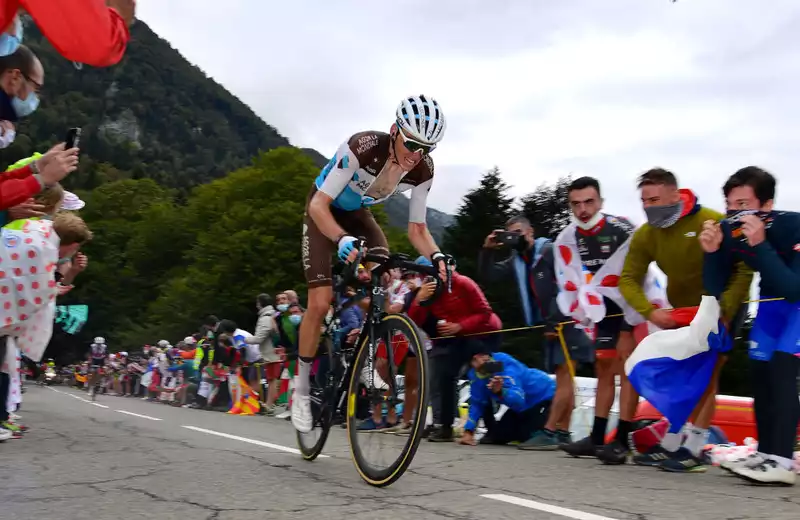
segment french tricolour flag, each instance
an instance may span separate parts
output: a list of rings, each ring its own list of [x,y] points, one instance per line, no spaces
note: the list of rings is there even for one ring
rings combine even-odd
[[[696,315],[688,326],[673,330],[664,330],[653,333],[643,339],[625,365],[625,371],[634,388],[671,422],[670,432],[675,433],[680,431],[705,391],[711,379],[718,355],[731,349],[732,341],[720,318],[720,307],[716,298],[704,295]]]

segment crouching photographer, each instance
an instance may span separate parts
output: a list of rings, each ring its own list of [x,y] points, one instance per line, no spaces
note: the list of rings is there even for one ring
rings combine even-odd
[[[549,414],[551,401],[555,392],[555,382],[545,373],[536,369],[529,368],[508,354],[500,353],[478,352],[473,355],[471,362],[472,369],[468,373],[470,384],[470,398],[469,417],[464,427],[464,433],[458,442],[464,445],[476,445],[474,433],[479,421],[482,417],[488,431],[481,440],[481,444],[507,444],[511,442],[524,442],[543,429]],[[508,408],[499,420],[494,419],[494,404],[507,406]]]

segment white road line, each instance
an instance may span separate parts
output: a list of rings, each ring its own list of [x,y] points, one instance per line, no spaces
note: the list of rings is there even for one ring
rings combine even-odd
[[[480,496],[486,498],[541,511],[578,520],[617,520],[612,518],[547,504],[503,494],[485,494]]]
[[[115,410],[116,412],[128,415],[137,417],[154,421],[161,421],[162,419],[145,415],[140,414],[131,412],[124,410]]]
[[[98,407],[106,409],[110,408],[108,407],[110,406],[103,405],[95,402],[87,401],[85,401],[92,405]]]
[[[301,454],[298,449],[261,441],[224,433],[197,427],[193,426],[182,425],[182,428],[230,439],[252,444],[293,454]],[[328,455],[320,455],[319,458],[328,458]]]
[[[74,398],[82,402],[93,405],[94,406],[106,409],[110,408],[109,407],[109,406],[97,403],[79,396],[77,395],[65,392],[59,392]]]
[[[65,394],[67,393],[56,389],[49,386],[45,386],[45,388],[49,388],[48,389],[58,393]]]

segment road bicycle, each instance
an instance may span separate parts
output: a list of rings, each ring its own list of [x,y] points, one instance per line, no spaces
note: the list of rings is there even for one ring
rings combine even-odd
[[[312,461],[321,453],[333,425],[343,420],[346,424],[351,455],[357,471],[364,481],[373,486],[382,487],[390,485],[402,476],[412,461],[421,440],[426,421],[429,399],[428,371],[430,365],[419,329],[405,313],[386,313],[386,292],[381,283],[384,274],[395,268],[435,277],[437,287],[432,297],[422,303],[430,305],[443,290],[450,290],[450,273],[454,263],[449,256],[446,280],[440,280],[438,267],[416,264],[406,255],[397,254],[381,257],[360,254],[356,261],[344,269],[341,283],[336,284],[334,292],[338,296],[332,318],[325,327],[316,360],[317,374],[312,378],[310,392],[314,428],[308,433],[297,432],[298,445],[304,459]],[[400,407],[414,406],[410,429],[405,436],[359,431],[360,420],[380,406],[381,414],[392,409],[400,416]],[[379,437],[403,446],[385,467],[376,467],[367,460],[360,441]],[[340,316],[350,305],[366,305],[364,322],[357,340],[349,346],[339,337]],[[371,271],[370,283],[358,282],[356,274],[359,263],[376,265]],[[416,396],[405,391],[403,382],[416,375]],[[361,290],[354,296],[345,296],[348,288]],[[409,356],[416,357],[416,363],[401,363]],[[364,249],[361,241],[359,251]]]

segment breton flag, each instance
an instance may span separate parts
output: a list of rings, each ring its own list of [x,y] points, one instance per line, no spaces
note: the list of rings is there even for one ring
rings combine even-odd
[[[625,365],[626,374],[637,392],[648,401],[670,421],[670,433],[678,433],[689,417],[705,391],[711,379],[718,355],[731,349],[732,341],[725,327],[720,320],[720,306],[715,297],[703,296],[697,313],[689,325],[678,329],[657,331],[643,339]]]

